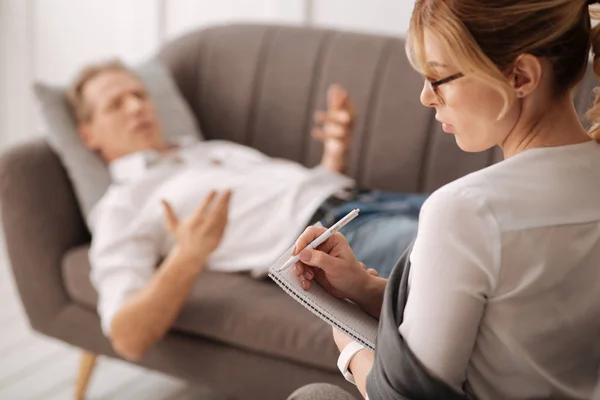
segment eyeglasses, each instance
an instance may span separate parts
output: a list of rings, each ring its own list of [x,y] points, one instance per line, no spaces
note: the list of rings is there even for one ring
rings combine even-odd
[[[432,91],[437,97],[440,102],[443,102],[443,99],[440,93],[439,88],[440,86],[448,83],[463,77],[465,76],[461,73],[457,73],[448,77],[432,82],[427,79],[426,78],[426,82],[429,87]]]

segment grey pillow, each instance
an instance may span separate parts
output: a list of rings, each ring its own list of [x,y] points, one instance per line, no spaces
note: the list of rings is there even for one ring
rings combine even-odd
[[[81,141],[77,130],[76,123],[66,97],[66,88],[48,85],[41,83],[34,83],[34,91],[46,123],[48,143],[60,158],[72,182],[77,199],[87,221],[91,210],[104,194],[110,183],[110,179],[107,164],[94,152],[87,149]],[[202,138],[201,133],[196,123],[193,113],[181,95],[169,71],[161,62],[155,59],[135,69],[134,70],[146,85],[151,97],[157,108],[158,115],[165,137],[169,140],[176,140],[182,136],[193,135]]]

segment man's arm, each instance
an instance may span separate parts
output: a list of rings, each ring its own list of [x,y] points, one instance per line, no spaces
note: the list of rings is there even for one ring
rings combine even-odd
[[[148,284],[131,296],[123,305],[114,316],[110,324],[110,337],[113,347],[118,354],[127,359],[135,361],[139,360],[154,343],[161,339],[172,326],[180,311],[197,277],[205,264],[208,254],[195,256],[175,248],[160,266]]]
[[[355,119],[354,104],[347,91],[338,85],[333,85],[328,89],[327,96],[327,111],[317,111],[315,114],[315,122],[321,127],[316,127],[312,132],[313,137],[323,142],[324,147],[321,165],[337,173],[345,173],[347,168],[347,160],[351,142],[351,137]]]
[[[213,191],[204,201],[198,210],[186,220],[179,222],[169,204],[165,202],[165,208],[169,230],[175,239],[175,246],[154,275],[149,276],[144,268],[136,270],[135,265],[146,266],[151,258],[144,255],[153,252],[152,243],[139,237],[131,238],[131,245],[122,244],[108,250],[130,252],[131,268],[113,268],[112,272],[99,273],[96,282],[100,295],[100,311],[104,319],[109,325],[105,328],[116,352],[125,358],[138,361],[154,343],[161,339],[174,323],[198,275],[202,270],[208,257],[220,242],[226,226],[230,193],[225,193],[216,203],[212,209],[208,209],[216,195]]]

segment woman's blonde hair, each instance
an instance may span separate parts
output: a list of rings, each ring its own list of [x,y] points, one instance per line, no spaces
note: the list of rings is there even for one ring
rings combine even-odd
[[[559,95],[572,90],[583,77],[588,61],[590,46],[593,47],[594,54],[600,56],[600,25],[591,29],[591,20],[600,18],[600,11],[591,6],[589,0],[416,0],[407,43],[407,52],[413,65],[418,70],[430,75],[424,52],[424,33],[426,29],[440,40],[453,65],[460,71],[489,83],[500,92],[505,102],[501,115],[508,110],[515,98],[515,92],[507,77],[512,70],[513,64],[519,55],[528,54],[549,59],[552,63],[555,81],[554,94]],[[590,136],[600,141],[600,92],[596,91],[596,102],[586,115],[594,124],[589,131]],[[594,56],[594,73],[600,78],[600,58]]]

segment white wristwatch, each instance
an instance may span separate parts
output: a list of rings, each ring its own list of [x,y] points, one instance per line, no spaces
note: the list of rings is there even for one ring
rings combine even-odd
[[[353,376],[348,370],[348,368],[352,359],[357,353],[366,347],[357,342],[353,341],[345,346],[340,355],[338,359],[337,364],[338,368],[346,380],[352,383],[352,384],[356,384]]]

